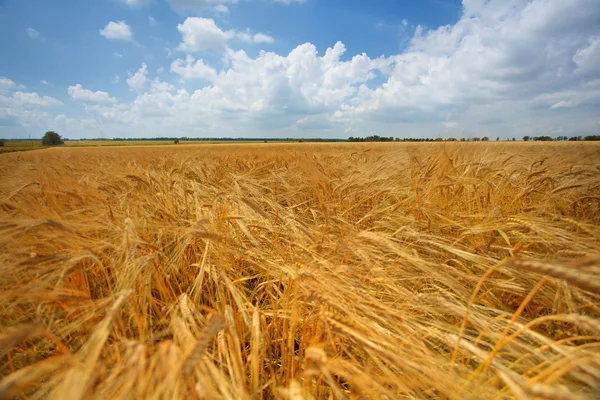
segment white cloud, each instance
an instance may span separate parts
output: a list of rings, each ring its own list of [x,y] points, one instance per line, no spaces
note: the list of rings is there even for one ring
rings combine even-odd
[[[384,85],[373,89],[365,88],[356,99],[345,104],[339,115],[351,120],[360,120],[373,123],[384,118],[392,122],[421,122],[435,120],[446,113],[467,115],[467,110],[483,103],[501,113],[508,102],[538,101],[535,96],[582,84],[576,77],[575,62],[583,70],[585,65],[592,68],[586,73],[599,72],[600,64],[586,61],[595,58],[594,40],[587,41],[588,34],[599,27],[595,22],[600,18],[600,8],[592,6],[592,0],[573,0],[562,2],[533,1],[465,0],[463,17],[457,24],[428,31],[419,27],[407,52],[393,57]],[[581,85],[581,91],[590,90]],[[469,123],[476,126],[476,120]]]
[[[36,93],[26,93],[20,91],[13,93],[13,98],[18,106],[40,106],[44,107],[49,106],[59,106],[63,104],[61,101],[49,96],[40,96]]]
[[[10,125],[15,125],[19,127],[17,132],[21,132],[25,131],[30,133],[33,131],[34,135],[41,128],[45,128],[48,126],[47,121],[51,120],[53,115],[48,112],[37,109],[32,109],[8,107],[4,107],[0,106],[0,120],[10,121],[8,126],[3,127],[3,133],[6,132],[8,137],[10,134]],[[28,136],[21,134],[20,138],[25,138]]]
[[[247,134],[249,128],[263,135],[271,129],[289,129],[291,134],[303,134],[312,130],[325,131],[335,128],[330,116],[345,99],[354,95],[357,90],[356,85],[370,80],[373,76],[369,71],[385,61],[380,59],[372,60],[365,55],[357,56],[347,62],[339,60],[346,48],[339,42],[322,56],[318,56],[316,49],[312,44],[301,45],[286,56],[263,52],[256,58],[251,58],[243,51],[228,50],[225,55],[228,68],[218,72],[204,62],[189,56],[184,60],[175,60],[171,66],[171,70],[185,79],[201,79],[210,85],[193,91],[177,90],[170,85],[155,80],[150,90],[140,94],[134,102],[126,106],[102,107],[95,110],[102,121],[117,121],[122,124],[134,124],[146,132],[170,128],[192,133],[211,132],[227,127],[229,134]]]
[[[36,40],[41,40],[43,41],[44,39],[40,32],[35,29],[31,28],[27,28],[26,31],[26,32],[31,39]]]
[[[111,83],[114,84],[116,84],[120,82],[120,78],[118,74],[115,74],[113,78],[111,79]]]
[[[236,35],[237,39],[243,42],[250,43],[274,43],[274,38],[266,34],[262,33],[252,34],[248,32],[237,32]]]
[[[110,21],[104,28],[100,30],[100,34],[108,39],[113,40],[118,40],[131,41],[133,36],[131,28],[125,21]]]
[[[254,34],[253,38],[253,42],[256,43],[274,43],[274,39],[273,37],[266,34],[260,33],[256,33],[258,34]]]
[[[217,73],[215,69],[205,64],[202,59],[195,61],[193,56],[188,55],[185,60],[178,59],[172,62],[171,67],[171,72],[176,73],[186,80],[195,79],[203,79],[207,81],[215,81],[217,78]]]
[[[341,135],[357,132],[366,132],[388,136],[394,132],[408,132],[415,136],[433,136],[445,128],[464,135],[497,137],[548,134],[597,133],[599,120],[597,114],[600,103],[600,8],[595,0],[464,0],[463,15],[457,23],[432,30],[417,27],[408,47],[398,54],[377,58],[363,54],[346,56],[346,47],[340,42],[323,52],[310,43],[301,44],[287,54],[262,51],[257,55],[230,48],[241,42],[260,42],[251,31],[222,30],[211,18],[187,18],[178,28],[183,38],[177,50],[188,53],[214,51],[223,56],[220,64],[209,62],[210,56],[181,56],[170,64],[170,72],[181,79],[168,84],[167,71],[159,78],[151,77],[144,64],[127,82],[138,94],[131,103],[118,103],[114,100],[86,107],[98,129],[121,135],[134,131],[146,136],[159,135],[166,131],[193,136],[248,136]],[[0,85],[14,91],[14,82],[0,78]],[[27,119],[13,110],[10,118]],[[205,2],[199,2],[212,7],[225,2]]]
[[[235,35],[234,31],[222,31],[212,18],[190,17],[185,20],[183,24],[179,24],[177,28],[182,36],[182,41],[177,48],[177,50],[188,52],[195,52],[211,50],[217,51],[221,51],[225,49],[228,41]]]
[[[40,80],[40,83],[46,85],[50,85],[50,83],[48,81],[44,80]]]
[[[0,90],[5,90],[14,88],[16,85],[14,81],[5,77],[0,77]]]
[[[113,55],[115,57],[119,58],[123,58],[123,55],[122,54],[118,52],[114,52]]]
[[[573,105],[574,104],[570,101],[566,101],[562,100],[554,104],[550,107],[550,109],[565,108],[572,107]]]
[[[185,20],[183,24],[178,25],[178,29],[182,36],[182,41],[177,48],[177,50],[190,53],[194,52],[211,51],[223,51],[227,49],[228,41],[234,38],[247,43],[273,43],[275,38],[263,33],[259,33],[253,34],[249,31],[243,32],[237,32],[234,30],[222,31],[212,18],[190,17]]]
[[[543,108],[573,109],[574,105],[600,103],[599,88],[582,85],[576,71],[597,72],[594,27],[592,22],[596,16],[578,12],[576,5],[585,6],[589,0],[573,0],[567,5],[553,3],[554,12],[539,12],[540,0],[531,3],[493,1],[465,2],[465,15],[457,24],[433,30],[418,28],[407,51],[385,58],[371,58],[363,54],[341,62],[346,47],[340,42],[320,56],[313,44],[300,45],[286,56],[265,52],[253,59],[243,51],[228,50],[227,45],[233,34],[239,40],[251,42],[251,33],[223,31],[210,19],[186,19],[188,30],[179,49],[187,51],[225,49],[226,68],[218,72],[204,61],[189,57],[172,62],[171,71],[187,80],[196,79],[204,81],[193,93],[181,89],[177,94],[155,93],[143,95],[144,101],[137,104],[137,112],[155,102],[161,104],[162,112],[172,116],[175,126],[201,117],[205,129],[225,123],[233,127],[253,128],[258,132],[267,129],[325,129],[339,125],[344,130],[379,129],[384,132],[391,126],[410,124],[425,134],[434,135],[440,125],[447,129],[460,127],[467,132],[506,130],[515,115],[523,115],[522,120],[550,121],[554,117],[543,114]],[[550,122],[540,122],[533,127],[524,122],[511,130],[544,131]],[[567,18],[575,24],[557,28],[557,14]],[[594,125],[588,121],[582,121],[574,130]],[[570,38],[567,42],[562,39],[567,32]],[[578,33],[575,27],[582,27],[584,33]],[[535,18],[543,14],[544,23]]]
[[[70,86],[68,89],[68,94],[76,101],[91,104],[107,104],[116,103],[116,98],[109,96],[108,92],[100,91],[93,92],[83,88],[81,84],[77,84],[74,86]]]
[[[156,26],[158,25],[158,21],[153,17],[152,16],[148,16],[148,22],[150,26]]]
[[[577,64],[577,73],[590,74],[595,78],[600,78],[600,36],[595,36],[588,39],[588,45],[579,49],[573,57],[573,61]]]
[[[4,96],[0,95],[0,105],[16,108],[45,107],[51,107],[63,105],[63,103],[59,100],[49,96],[41,96],[36,93],[27,93],[18,91],[9,96]]]
[[[150,88],[150,92],[153,93],[166,93],[171,92],[175,90],[174,86],[157,78],[152,81],[151,80]]]
[[[142,65],[131,77],[126,80],[128,86],[132,89],[137,90],[141,90],[144,86],[147,80],[148,71],[147,70],[147,65],[143,62]]]

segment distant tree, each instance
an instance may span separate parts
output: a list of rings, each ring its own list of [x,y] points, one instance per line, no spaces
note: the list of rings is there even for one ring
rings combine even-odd
[[[489,141],[489,137],[486,136],[482,138],[482,141]]]
[[[530,136],[524,136],[523,139],[525,141],[529,141],[530,140]]]
[[[349,137],[348,140],[350,142],[393,142],[396,140],[392,137],[381,137],[377,135],[371,135],[373,136],[368,136],[364,138],[358,137]]]
[[[583,139],[586,141],[600,141],[600,135],[589,135],[591,136],[587,136]]]
[[[0,147],[4,147],[4,140],[0,139]]]
[[[516,141],[516,138],[514,137],[513,136],[512,141]]]
[[[582,137],[580,136],[574,136],[568,139],[570,141],[581,141],[582,139]]]
[[[177,139],[175,139],[174,142],[174,144],[179,144],[179,140]]]
[[[53,131],[47,131],[42,139],[42,144],[46,146],[48,146],[63,145],[64,143],[60,135],[57,133]]]
[[[460,141],[463,142],[467,139],[464,138],[460,138]]]
[[[496,141],[500,141],[500,137],[497,137]]]

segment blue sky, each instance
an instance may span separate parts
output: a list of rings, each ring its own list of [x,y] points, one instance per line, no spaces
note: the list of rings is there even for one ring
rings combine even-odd
[[[0,138],[38,137],[51,128],[70,138],[178,136],[203,137],[343,137],[375,134],[403,137],[448,137],[598,134],[600,130],[600,22],[600,3],[596,0],[395,0],[55,0],[0,0]]]

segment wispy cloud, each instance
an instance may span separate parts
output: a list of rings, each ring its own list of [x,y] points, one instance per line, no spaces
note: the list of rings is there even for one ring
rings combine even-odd
[[[26,32],[30,39],[35,40],[45,41],[45,39],[39,31],[33,28],[28,28],[27,27]]]

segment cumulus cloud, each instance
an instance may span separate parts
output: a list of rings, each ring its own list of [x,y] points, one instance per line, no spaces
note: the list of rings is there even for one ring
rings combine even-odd
[[[124,21],[110,21],[104,28],[100,30],[100,35],[110,40],[116,40],[131,41],[133,37],[133,34],[130,26]]]
[[[24,85],[18,85],[12,80],[6,77],[0,77],[0,119],[15,119],[17,115],[37,115],[45,111],[35,111],[41,109],[55,107],[63,105],[61,101],[53,97],[49,96],[40,95],[34,92],[25,92],[18,89],[23,89]],[[41,82],[47,84],[47,82],[42,80]]]
[[[178,29],[182,36],[182,41],[177,48],[177,50],[189,53],[208,51],[223,51],[227,49],[229,41],[234,38],[246,43],[273,43],[275,38],[263,33],[258,33],[254,34],[249,31],[241,32],[233,30],[223,31],[212,18],[192,17],[188,17],[183,24],[178,24]]]
[[[464,16],[457,24],[432,30],[418,28],[408,50],[404,53],[390,58],[390,67],[385,72],[387,79],[385,84],[376,88],[364,88],[354,100],[343,105],[339,115],[349,119],[371,120],[380,119],[384,113],[391,122],[430,119],[447,114],[463,114],[475,104],[487,104],[499,111],[506,105],[505,101],[520,102],[522,107],[527,107],[527,102],[536,102],[538,96],[578,86],[580,91],[589,91],[576,76],[577,68],[589,74],[599,71],[598,63],[594,63],[596,52],[594,39],[588,40],[588,35],[599,26],[593,22],[600,18],[600,8],[592,6],[593,0],[571,0],[563,2],[532,1],[464,0]]]
[[[176,74],[187,80],[194,79],[202,79],[211,82],[217,80],[217,73],[215,69],[205,64],[202,59],[195,61],[194,56],[188,55],[185,60],[178,59],[172,62],[170,71]]]
[[[402,131],[415,136],[433,136],[442,129],[461,131],[461,135],[516,136],[520,134],[541,134],[597,133],[600,119],[596,116],[600,101],[600,12],[596,0],[533,1],[515,0],[463,0],[463,16],[455,24],[432,29],[418,26],[405,51],[384,57],[362,54],[348,54],[343,43],[339,42],[324,51],[309,43],[300,44],[287,54],[262,51],[257,56],[231,48],[242,43],[269,43],[272,38],[265,34],[222,29],[210,18],[188,18],[178,26],[182,39],[177,49],[187,54],[171,62],[170,71],[177,84],[161,74],[161,79],[150,77],[145,64],[128,80],[128,85],[137,91],[137,98],[129,103],[103,102],[89,108],[97,124],[115,132],[141,131],[146,135],[160,134],[167,129],[174,134],[205,135],[246,135],[262,136],[288,134],[308,135],[312,132],[342,135],[353,131],[387,135]],[[222,56],[221,64],[210,63],[210,55],[199,58],[188,53],[215,52]],[[212,7],[227,2],[190,1]],[[10,86],[10,82],[0,79],[0,86]],[[187,1],[172,0],[182,6]]]
[[[5,90],[14,88],[16,85],[14,81],[5,77],[0,77],[0,90]]]
[[[132,89],[137,90],[141,90],[144,86],[147,80],[148,71],[147,70],[147,65],[144,63],[142,63],[142,66],[132,75],[126,81],[128,86]]]
[[[235,35],[235,31],[224,31],[220,29],[212,18],[190,17],[185,20],[183,24],[179,24],[177,28],[182,36],[182,41],[176,49],[185,52],[216,51],[221,51],[225,49],[228,41]]]
[[[147,128],[151,130],[167,124],[173,124],[174,129],[184,126],[193,131],[218,129],[226,121],[233,124],[233,131],[254,127],[261,130],[269,128],[290,129],[305,132],[313,129],[324,130],[334,128],[330,116],[345,99],[352,97],[357,91],[357,86],[373,78],[371,71],[386,64],[386,59],[371,59],[365,55],[356,56],[346,62],[339,59],[346,52],[343,43],[337,43],[320,57],[315,46],[311,44],[301,45],[284,57],[271,52],[263,52],[256,58],[249,57],[245,51],[227,50],[225,56],[228,68],[218,72],[203,61],[189,56],[184,60],[174,60],[170,70],[185,79],[202,79],[207,85],[200,89],[189,91],[184,89],[176,90],[170,85],[167,90],[156,90],[143,93],[126,109],[119,107],[105,107],[96,111],[101,119],[126,123],[155,120]]]
[[[4,106],[15,108],[45,107],[51,107],[63,105],[63,103],[59,100],[49,96],[41,96],[36,93],[29,93],[18,91],[11,94],[11,96],[4,96],[0,95],[0,104]]]
[[[107,104],[116,103],[116,98],[109,96],[108,92],[100,91],[93,92],[83,88],[81,84],[77,84],[74,86],[70,86],[68,89],[68,94],[76,101],[91,104]]]
[[[63,106],[63,103],[58,99],[48,96],[40,95],[34,92],[12,91],[24,87],[7,78],[0,77],[0,117],[5,133],[9,136],[20,137],[24,137],[28,134],[34,135],[39,133],[40,129],[46,129],[50,126],[63,132],[67,127],[73,131],[80,130],[84,125],[90,129],[97,129],[97,121],[91,118],[77,119],[67,117],[63,114],[64,119],[55,117],[55,112],[57,107]]]

